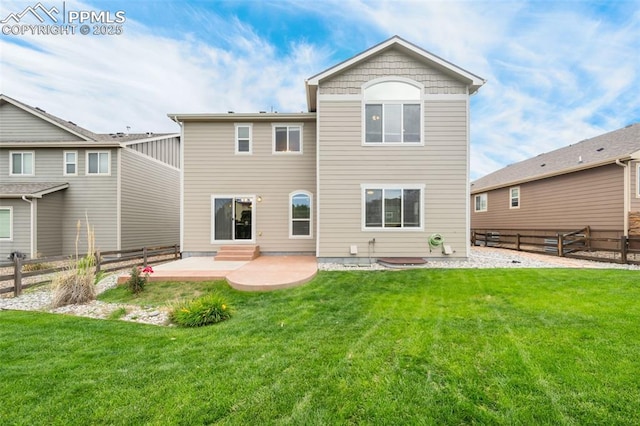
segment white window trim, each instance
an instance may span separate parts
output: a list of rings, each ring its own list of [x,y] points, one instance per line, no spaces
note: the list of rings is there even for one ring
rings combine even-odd
[[[77,176],[78,174],[78,151],[74,151],[66,150],[68,151],[63,151],[63,175],[68,176]],[[67,173],[67,165],[72,163],[67,163],[67,154],[68,154],[72,152],[75,156],[75,173]]]
[[[510,187],[509,190],[508,196],[509,200],[509,208],[512,209],[519,209],[521,204],[521,193],[519,185],[514,187]],[[516,206],[512,206],[512,198],[513,200],[512,194],[512,190],[514,190],[515,189],[519,190],[518,191],[518,195],[517,199],[518,201],[518,205]]]
[[[473,200],[474,206],[474,212],[484,212],[488,211],[488,193],[484,192],[486,193],[476,194],[474,197],[474,202]],[[477,209],[477,205],[476,200],[479,197],[484,197],[486,202],[485,203],[485,208],[483,209]]]
[[[424,102],[425,98],[424,89],[424,85],[416,81],[407,78],[391,76],[389,77],[384,77],[372,80],[363,84],[361,88],[361,129],[362,137],[361,142],[362,146],[425,146],[424,121],[424,113],[425,109]],[[366,104],[381,104],[384,112],[384,104],[419,104],[420,108],[420,142],[366,142]],[[386,82],[398,82],[414,86],[420,90],[420,99],[415,99],[380,100],[366,99],[365,92],[367,88]],[[383,139],[384,137],[384,126],[383,128]]]
[[[272,153],[276,155],[303,155],[304,123],[272,123]],[[300,151],[276,151],[276,127],[287,127],[287,129],[290,127],[300,127]]]
[[[35,167],[35,151],[10,151],[9,156],[9,176],[35,176],[36,172]],[[16,154],[31,154],[32,158],[32,173],[28,174],[23,173],[17,174],[13,174],[13,155]],[[24,170],[24,160],[23,155],[21,155],[22,166],[21,169]]]
[[[111,151],[106,150],[108,151],[87,151],[86,154],[85,158],[85,162],[86,168],[85,166],[86,175],[89,176],[110,176],[111,174]],[[102,154],[105,153],[108,155],[108,171],[105,173],[90,173],[89,170],[89,155],[92,154]]]
[[[636,180],[635,185],[636,183],[636,198],[640,198],[640,163],[638,163],[636,167]]]
[[[419,232],[424,230],[425,222],[425,184],[387,184],[367,183],[361,185],[361,231],[388,232]],[[419,227],[366,227],[366,189],[390,189],[399,190],[412,189],[420,191],[420,215],[419,217],[420,223]]]
[[[4,207],[0,207],[0,210],[8,210],[9,212],[9,236],[8,238],[4,238],[0,237],[0,241],[13,241],[13,207],[11,206],[2,206]]]
[[[307,191],[303,190],[298,190],[290,193],[289,196],[289,213],[288,217],[289,223],[289,239],[313,239],[313,197],[311,193]],[[309,235],[293,235],[293,211],[292,200],[294,196],[301,194],[308,196],[310,201],[310,207],[309,230]]]
[[[247,244],[256,244],[256,215],[257,209],[256,198],[257,198],[255,194],[250,195],[242,194],[211,194],[210,225],[211,225],[210,236],[211,245],[217,245],[232,244],[236,245]],[[252,201],[252,227],[251,231],[252,239],[247,239],[215,240],[215,198],[231,198],[235,200],[237,198],[250,198]]]
[[[253,139],[253,132],[252,127],[253,129],[252,123],[235,123],[234,127],[235,141],[235,154],[240,155],[252,155]],[[245,152],[246,151],[239,151],[239,140],[238,129],[241,127],[249,127],[249,150]]]

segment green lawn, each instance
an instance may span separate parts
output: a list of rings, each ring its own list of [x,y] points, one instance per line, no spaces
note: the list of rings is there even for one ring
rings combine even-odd
[[[293,424],[297,425],[354,424],[640,424],[640,272],[605,270],[465,270],[453,269],[374,272],[321,272],[313,282],[299,288],[267,293],[239,293],[222,283],[198,284],[198,291],[222,290],[237,312],[228,322],[198,329],[171,328],[30,312],[0,311],[0,424]],[[155,283],[149,283],[142,303],[160,303],[162,297],[153,296]],[[119,299],[117,292],[104,297]],[[180,283],[182,291],[191,284]]]

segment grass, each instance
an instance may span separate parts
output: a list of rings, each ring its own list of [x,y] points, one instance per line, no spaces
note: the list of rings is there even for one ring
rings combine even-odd
[[[637,272],[613,270],[420,270],[397,272],[324,272],[303,287],[268,293],[238,293],[222,283],[178,284],[150,283],[138,303],[162,304],[162,298],[175,298],[176,290],[190,296],[190,285],[198,292],[221,291],[237,309],[234,318],[214,326],[192,329],[157,327],[117,321],[104,321],[41,313],[0,311],[0,416],[5,424],[433,424],[640,424],[640,289]],[[122,297],[111,292],[106,298]]]

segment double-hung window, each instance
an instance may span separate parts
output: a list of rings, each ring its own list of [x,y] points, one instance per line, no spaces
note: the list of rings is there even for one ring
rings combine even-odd
[[[414,84],[402,81],[383,81],[364,88],[364,144],[414,144],[422,142],[422,89]]]
[[[513,187],[509,189],[510,199],[509,205],[510,209],[516,209],[520,207],[520,187]]]
[[[477,212],[483,212],[487,211],[488,207],[487,193],[481,193],[483,194],[479,194],[475,195],[474,200],[475,205],[474,206],[474,211]]]
[[[423,185],[368,185],[362,185],[363,195],[363,229],[383,229],[390,228],[413,229],[422,229],[423,205]]]
[[[110,175],[110,152],[108,151],[93,152],[89,151],[87,154],[87,172],[86,170],[87,175]]]
[[[298,154],[302,153],[303,128],[302,124],[273,124],[273,153],[293,153]]]
[[[0,207],[0,241],[8,241],[12,240],[12,207]]]
[[[311,220],[312,216],[312,207],[311,194],[305,191],[290,193],[290,238],[308,238],[312,236]]]
[[[252,154],[252,128],[251,124],[236,124],[235,127],[236,149],[236,154]]]
[[[21,175],[34,176],[34,152],[10,152],[10,175]]]
[[[77,151],[64,151],[63,155],[64,157],[64,166],[63,175],[77,175]]]

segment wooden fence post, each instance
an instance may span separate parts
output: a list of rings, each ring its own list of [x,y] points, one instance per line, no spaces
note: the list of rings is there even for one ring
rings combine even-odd
[[[560,257],[564,257],[564,248],[563,235],[560,233],[555,234],[557,235],[558,252],[558,256]]]
[[[590,226],[586,226],[585,231],[585,236],[587,244],[587,251],[591,252],[591,239]]]
[[[14,259],[14,296],[17,297],[21,294],[22,288],[22,260],[20,256],[15,256]]]
[[[620,240],[621,248],[621,263],[627,263],[628,242],[628,241],[627,237],[623,235]]]
[[[95,270],[96,274],[99,274],[101,269],[101,255],[100,250],[96,250],[95,255],[95,263],[96,261]]]
[[[178,259],[179,253],[178,249],[178,245],[176,243],[174,246],[174,259]]]
[[[143,266],[146,267],[147,265],[147,248],[145,247],[143,247]]]

